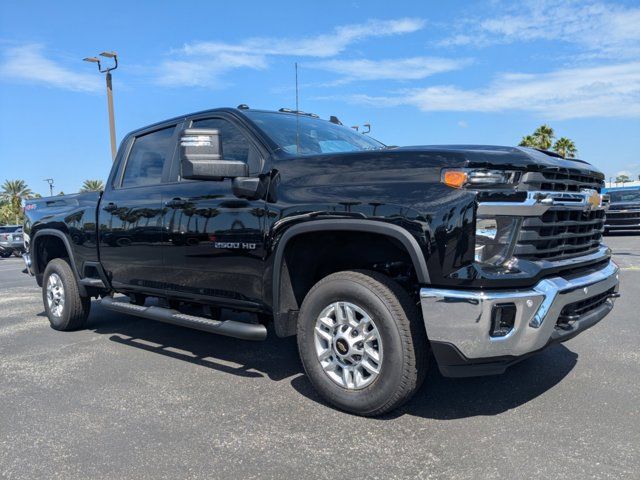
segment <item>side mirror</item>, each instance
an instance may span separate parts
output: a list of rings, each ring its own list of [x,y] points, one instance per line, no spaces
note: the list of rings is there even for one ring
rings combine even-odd
[[[182,133],[180,141],[180,158],[182,171],[181,175],[183,179],[204,180],[222,180],[226,178],[232,178],[248,176],[248,165],[242,161],[224,160],[220,132],[216,129],[185,129]]]

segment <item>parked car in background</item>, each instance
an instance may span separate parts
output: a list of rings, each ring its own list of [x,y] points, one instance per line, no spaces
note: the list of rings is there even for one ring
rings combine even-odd
[[[612,231],[635,230],[640,230],[640,187],[623,188],[609,189],[608,193],[610,200],[609,208],[606,215],[605,228],[605,233]]]
[[[13,254],[19,256],[24,252],[23,233],[22,226],[18,225],[11,225],[9,226],[0,226],[0,257],[5,258],[9,257]]]

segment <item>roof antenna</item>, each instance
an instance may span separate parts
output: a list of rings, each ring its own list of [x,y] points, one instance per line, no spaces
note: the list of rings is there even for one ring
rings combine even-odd
[[[299,63],[295,62],[295,99],[296,107],[295,105],[296,115],[296,142],[297,154],[300,154],[300,144],[299,121],[299,100],[298,77],[298,64]]]

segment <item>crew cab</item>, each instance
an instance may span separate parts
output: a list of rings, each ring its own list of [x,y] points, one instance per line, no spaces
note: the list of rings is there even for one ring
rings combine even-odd
[[[585,162],[527,148],[469,145],[390,147],[342,125],[335,116],[329,121],[302,112],[254,110],[244,105],[181,116],[130,133],[121,144],[104,191],[39,199],[27,202],[24,230],[27,268],[42,288],[45,311],[54,330],[81,329],[89,314],[92,296],[114,311],[247,340],[266,340],[267,332],[283,337],[296,335],[303,366],[311,383],[331,405],[368,417],[390,411],[409,399],[422,383],[431,357],[444,375],[457,377],[500,373],[514,363],[554,343],[566,341],[600,321],[609,313],[618,294],[618,269],[601,239],[606,211],[602,201],[603,173]],[[221,317],[228,309],[253,313],[253,322]]]

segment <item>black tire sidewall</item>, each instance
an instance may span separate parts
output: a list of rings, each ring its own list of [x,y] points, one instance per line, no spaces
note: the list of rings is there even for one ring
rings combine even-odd
[[[75,283],[76,281],[68,264],[64,260],[55,259],[48,264],[43,275],[43,285],[42,289],[45,311],[52,327],[57,330],[64,330],[68,328],[70,320],[70,313],[72,309],[71,301],[73,301],[72,294],[76,287]],[[61,316],[54,316],[50,310],[47,299],[47,286],[49,278],[55,272],[60,278],[62,282],[64,290],[65,302]]]
[[[306,372],[311,382],[319,393],[329,401],[344,410],[362,414],[375,411],[384,406],[399,388],[403,377],[404,349],[399,330],[390,308],[384,300],[368,287],[349,279],[336,278],[314,288],[304,301],[299,315],[298,332],[298,343],[300,355]],[[317,357],[314,342],[314,330],[318,316],[324,308],[337,301],[353,303],[363,309],[373,320],[380,334],[383,348],[383,358],[380,373],[372,383],[363,389],[349,390],[342,387],[331,380],[323,370]]]

